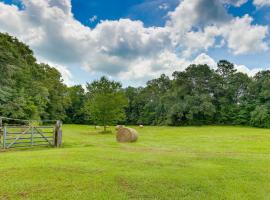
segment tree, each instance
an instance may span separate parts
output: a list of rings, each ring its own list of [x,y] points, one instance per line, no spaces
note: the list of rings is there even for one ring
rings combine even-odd
[[[139,119],[139,122],[143,124],[160,125],[164,124],[166,120],[166,115],[167,111],[165,107],[166,100],[165,99],[167,92],[169,92],[171,88],[171,81],[168,76],[162,74],[159,78],[148,81],[147,84],[146,88],[142,91],[142,95],[144,99],[144,103],[143,110]]]
[[[270,117],[269,112],[266,106],[257,106],[253,112],[251,112],[251,125],[258,127],[270,127]]]
[[[28,119],[60,119],[64,120],[66,115],[65,112],[65,107],[68,105],[69,101],[66,94],[67,90],[67,86],[63,83],[61,75],[56,69],[47,65],[37,63],[32,50],[26,45],[9,35],[0,33],[0,115],[4,115],[8,117]]]
[[[91,84],[87,83],[87,91],[88,89],[87,97],[88,99],[86,105],[86,110],[89,114],[95,123],[103,125],[104,129],[104,132],[106,132],[106,126],[110,124],[125,120],[125,114],[124,109],[127,105],[127,100],[125,96],[120,83],[118,82],[108,80],[106,77],[101,77],[101,79],[97,81],[92,82]]]
[[[225,60],[222,60],[218,62],[215,79],[216,84],[215,89],[214,95],[215,103],[217,110],[216,116],[215,117],[217,122],[223,124],[230,124],[233,120],[235,109],[236,104],[234,102],[234,98],[235,94],[234,89],[234,83],[233,79],[234,79],[236,73],[236,69],[235,69],[233,64]]]
[[[65,121],[68,123],[83,124],[87,123],[87,115],[84,111],[85,99],[85,92],[81,85],[76,85],[68,88],[68,94],[70,102],[70,103],[66,108],[66,113],[67,115]]]
[[[214,71],[210,69],[208,65],[191,65],[183,72],[174,72],[173,75],[174,78],[173,83],[173,89],[170,93],[168,108],[167,120],[170,125],[181,125],[204,124],[209,124],[213,122],[214,115],[216,111],[215,107],[213,104],[213,92],[215,84],[213,82],[214,78]]]
[[[127,87],[124,91],[126,96],[128,100],[128,105],[125,109],[126,117],[126,123],[129,124],[142,124],[144,123],[140,121],[140,117],[142,114],[146,100],[145,96],[143,95],[142,90],[145,89],[141,87],[137,88],[131,87]]]

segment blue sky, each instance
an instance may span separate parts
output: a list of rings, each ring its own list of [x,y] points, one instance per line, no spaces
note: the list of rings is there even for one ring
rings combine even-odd
[[[270,25],[270,0],[138,0],[94,0],[88,1],[80,0],[0,0],[0,12],[5,14],[0,15],[0,31],[10,33],[29,45],[34,51],[40,62],[46,62],[58,68],[62,73],[66,83],[70,85],[77,84],[84,84],[105,75],[122,82],[125,86],[130,85],[136,86],[145,84],[147,80],[158,77],[162,73],[169,75],[176,70],[184,70],[190,63],[206,63],[215,69],[215,63],[221,59],[226,59],[236,64],[237,69],[251,75],[262,69],[270,69],[270,53],[269,49],[270,43],[269,29]]]
[[[165,21],[166,17],[168,11],[172,11],[179,4],[179,0],[146,0],[148,1],[142,0],[99,0],[101,1],[95,0],[88,1],[80,0],[73,0],[72,2],[73,8],[72,6],[72,11],[74,14],[76,19],[88,26],[93,27],[97,24],[99,20],[117,20],[121,18],[129,18],[133,20],[140,20],[144,22],[145,26],[164,26]],[[92,23],[88,19],[94,16],[98,16],[98,20]],[[165,2],[168,7],[166,10],[158,8],[160,5],[164,4]]]

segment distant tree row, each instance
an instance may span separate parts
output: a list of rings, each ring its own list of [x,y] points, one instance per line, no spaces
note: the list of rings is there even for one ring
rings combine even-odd
[[[160,125],[171,125],[175,126],[188,125],[220,124],[237,125],[249,125],[259,127],[270,127],[270,71],[263,71],[258,73],[253,77],[248,77],[245,73],[237,72],[232,63],[224,60],[220,61],[216,71],[205,65],[191,65],[185,71],[173,73],[173,79],[163,75],[156,79],[149,81],[145,87],[134,88],[134,87],[123,88],[119,82],[111,81],[104,77],[87,85],[87,92],[80,85],[68,87],[64,84],[60,74],[56,69],[45,64],[38,64],[29,47],[9,35],[0,33],[0,115],[9,117],[27,119],[61,119],[66,123],[89,124],[114,124],[118,123],[129,124]]]
[[[258,73],[252,78],[243,73],[236,71],[233,64],[227,61],[223,60],[218,63],[218,70],[212,70],[208,65],[191,65],[184,72],[173,72],[173,80],[162,74],[160,78],[149,81],[145,88],[134,88],[130,87],[125,90],[129,100],[129,104],[126,110],[127,118],[127,122],[133,124],[141,123],[155,125],[193,125],[216,124],[241,125],[249,125],[259,127],[270,127],[270,71],[263,71]]]

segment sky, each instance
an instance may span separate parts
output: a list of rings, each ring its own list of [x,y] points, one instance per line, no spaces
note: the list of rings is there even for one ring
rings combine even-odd
[[[83,0],[0,0],[0,32],[6,32],[18,38],[29,46],[33,51],[39,62],[47,63],[57,68],[61,73],[65,83],[69,86],[93,81],[104,75],[112,79],[119,81],[125,86],[144,86],[149,79],[158,78],[162,73],[170,76],[175,71],[182,71],[191,64],[207,64],[215,70],[218,60],[225,59],[233,62],[238,70],[252,76],[260,70],[270,69],[270,0],[91,0],[87,1]]]

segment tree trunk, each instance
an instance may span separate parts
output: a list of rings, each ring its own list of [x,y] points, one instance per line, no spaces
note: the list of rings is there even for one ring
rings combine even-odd
[[[104,116],[103,119],[104,132],[106,132],[106,124]]]

